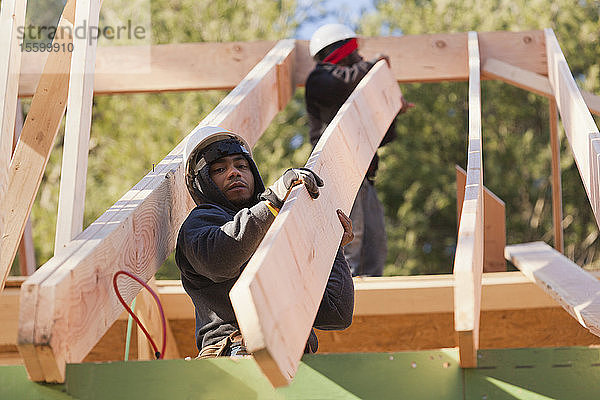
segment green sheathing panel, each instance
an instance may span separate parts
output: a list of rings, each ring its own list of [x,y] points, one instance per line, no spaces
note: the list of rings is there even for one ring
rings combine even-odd
[[[458,353],[456,349],[447,350],[391,353],[337,354],[308,355],[304,357],[294,381],[289,387],[274,390],[252,359],[171,360],[73,364],[67,366],[67,380],[65,385],[47,385],[30,382],[23,366],[0,367],[0,399],[128,399],[304,399],[366,399],[457,400],[546,399],[575,400],[600,399],[600,349],[571,347],[567,348],[479,350],[479,368],[461,370],[457,361]]]
[[[227,359],[195,360],[172,360],[137,362],[120,362],[97,364],[79,364],[67,366],[67,392],[80,399],[121,399],[154,398],[179,399],[223,399],[227,398],[246,399],[401,399],[463,399],[462,376],[456,360],[457,351],[451,350],[403,353],[313,355],[304,357],[294,381],[288,388],[273,389],[252,359],[231,360]]]
[[[463,400],[463,389],[462,374],[458,362],[458,350],[452,350],[387,353],[338,354],[304,356],[303,361],[305,365],[320,373],[358,397],[365,399],[433,399]]]
[[[74,398],[66,394],[65,386],[61,384],[41,384],[33,382],[29,380],[24,366],[0,366],[0,399],[5,400],[19,400],[23,399],[30,400],[65,400]]]
[[[568,347],[567,348],[480,350],[478,369],[465,370],[466,399],[511,399],[546,400],[550,399],[575,400],[600,399],[600,349],[581,347]]]

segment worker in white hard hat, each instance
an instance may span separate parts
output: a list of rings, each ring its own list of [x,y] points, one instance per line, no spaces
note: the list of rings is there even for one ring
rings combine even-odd
[[[323,132],[360,81],[379,60],[385,59],[389,66],[389,57],[380,54],[373,61],[366,61],[358,52],[357,35],[353,30],[342,24],[326,24],[317,29],[311,38],[309,48],[310,54],[317,63],[307,79],[305,86],[305,98],[310,127],[310,141],[315,146]],[[343,249],[354,276],[380,276],[383,272],[387,251],[383,204],[378,200],[373,184],[378,166],[378,156],[375,154],[356,197],[350,216],[353,226],[354,240]],[[387,144],[396,137],[394,121],[379,146]],[[402,98],[401,114],[415,105]]]
[[[265,188],[247,142],[240,135],[220,127],[203,126],[190,134],[184,152],[186,185],[197,206],[191,212],[180,228],[177,240],[175,259],[180,270],[183,287],[191,298],[195,307],[196,328],[195,335],[200,358],[248,355],[229,296],[230,291],[253,254],[256,250],[283,204],[291,187],[297,184],[303,184],[313,199],[317,199],[324,182],[314,173],[306,168],[289,169],[269,188]],[[350,219],[338,209],[338,216],[345,231],[313,326],[320,329],[346,329],[352,322],[354,292],[350,270],[343,254],[342,247],[352,240],[352,228]],[[316,352],[318,344],[315,332],[311,330],[304,352]]]

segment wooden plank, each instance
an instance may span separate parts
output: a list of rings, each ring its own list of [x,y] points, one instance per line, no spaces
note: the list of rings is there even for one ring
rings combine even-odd
[[[83,225],[86,185],[87,165],[91,120],[97,38],[89,37],[84,35],[73,39],[73,52],[71,64],[62,163],[55,240],[54,253],[61,251],[76,235],[82,231]],[[77,2],[75,16],[75,26],[98,27],[100,9],[102,4],[102,0],[86,0]]]
[[[453,301],[454,278],[452,274],[436,275],[381,277],[353,277],[355,293],[354,316],[373,315],[447,313],[454,312]],[[541,289],[518,271],[504,272],[484,273],[482,280],[482,300],[481,307],[483,311],[504,310],[514,310],[550,307],[558,307],[557,303]],[[162,304],[169,319],[194,319],[194,307],[189,297],[183,288],[180,280],[160,280],[156,282]],[[600,275],[598,271],[594,276],[598,279]]]
[[[168,44],[151,46],[150,72],[145,72],[148,68],[147,46],[119,46],[99,48],[96,66],[95,94],[103,94],[195,90],[226,89],[234,88],[253,66],[274,46],[275,42],[267,41],[252,42]],[[380,52],[390,56],[394,77],[400,82],[434,82],[450,80],[466,81],[468,77],[466,33],[407,35],[400,37],[376,37],[360,38],[361,51],[368,59]],[[543,75],[547,74],[543,31],[525,31],[521,32],[492,32],[480,33],[482,52],[481,57],[484,62],[489,58],[502,60],[520,68]],[[35,89],[46,54],[38,53],[25,53],[21,73],[20,96],[31,96]],[[308,52],[308,41],[297,41],[294,81],[296,85],[303,85],[315,64]],[[124,73],[124,71],[139,71],[135,73]]]
[[[482,72],[484,77],[502,80],[515,86],[543,96],[547,97],[552,95],[552,91],[547,77],[538,73],[526,70],[500,60],[493,58],[489,58],[482,64]]]
[[[146,329],[155,342],[160,352],[162,344],[162,329],[161,316],[154,298],[147,290],[142,289],[136,298],[136,307],[135,312]],[[153,360],[156,358],[151,345],[142,330],[138,327],[137,332],[138,338],[137,342],[138,346],[138,360]],[[180,357],[176,342],[165,312],[166,332],[166,348],[163,359],[176,359]],[[156,281],[153,277],[147,284],[158,294]]]
[[[504,248],[506,244],[506,228],[505,203],[485,186],[483,188],[484,196],[483,200],[484,204],[484,257],[483,272],[497,272],[506,271],[506,263],[504,257]],[[459,229],[460,223],[460,218],[464,197],[466,181],[466,172],[459,166],[455,164],[457,184],[457,224]]]
[[[581,93],[587,106],[591,113],[595,114],[596,115],[600,115],[600,96],[594,94],[583,90],[581,90]]]
[[[554,97],[548,78],[540,74],[523,69],[494,58],[488,58],[482,67],[482,72],[484,77],[489,78],[498,79],[515,86],[535,93],[547,97]],[[579,89],[589,110],[592,114],[600,115],[600,97],[592,93]]]
[[[121,307],[112,292],[112,276],[118,270],[125,269],[148,281],[174,248],[179,227],[194,205],[186,189],[181,163],[185,139],[151,172],[109,211],[100,217],[100,223],[92,225],[67,246],[66,250],[49,260],[26,284],[22,293],[22,310],[27,309],[36,318],[34,323],[19,325],[19,347],[27,348],[33,346],[43,370],[44,379],[48,381],[63,381],[66,362],[80,362],[122,312]],[[277,91],[277,64],[294,62],[294,40],[280,41],[233,91],[198,126],[215,124],[237,131],[247,139],[253,145],[279,110],[279,99],[271,94]],[[123,296],[129,303],[137,294],[140,286],[126,285],[122,289]],[[21,320],[27,320],[21,312]]]
[[[363,79],[328,126],[306,165],[323,178],[325,185],[318,199],[314,202],[301,186],[293,190],[281,211],[230,293],[237,319],[248,348],[253,354],[258,364],[274,386],[281,386],[290,382],[296,371],[321,299],[341,237],[342,229],[335,210],[339,208],[348,213],[361,181],[378,144],[401,106],[401,93],[384,61],[380,62]],[[312,221],[309,227],[303,221]]]
[[[480,72],[480,65],[478,37],[476,32],[469,32],[469,66],[470,70],[469,89],[469,132],[466,187],[460,222],[454,265],[455,286],[454,293],[455,321],[455,329],[458,334],[460,361],[461,366],[465,368],[472,368],[477,366],[477,352],[479,340],[479,324],[481,300],[481,279],[483,267],[484,226],[483,187],[483,169],[481,123]]]
[[[546,29],[545,33],[548,58],[548,71],[549,79],[565,130],[570,145],[593,211],[598,225],[600,226],[600,135],[593,118],[589,112],[583,98],[571,73],[552,29]]]
[[[368,59],[379,53],[387,54],[390,58],[394,77],[401,83],[420,82],[465,81],[469,79],[469,69],[467,63],[467,33],[453,33],[449,34],[408,35],[398,37],[378,37],[360,38],[360,52]],[[547,73],[543,31],[503,32],[479,32],[482,64],[489,58],[499,59],[523,69],[543,75]],[[303,84],[314,65],[308,53],[308,41],[298,41],[299,56],[295,81]]]
[[[22,53],[20,47],[22,40],[18,34],[18,28],[24,26],[25,20],[26,0],[4,0],[0,6],[0,204],[5,204],[5,197],[9,181],[10,165],[12,150],[13,136],[15,125],[15,112],[17,105],[19,74]],[[9,232],[10,226],[8,221],[10,217],[5,206],[0,208],[0,238],[5,237],[5,232]],[[2,290],[10,267],[0,262],[0,293]],[[4,258],[3,254],[11,251],[0,247],[0,259]]]
[[[554,239],[554,247],[561,253],[563,253],[564,245],[563,241],[562,212],[562,195],[561,180],[560,157],[560,133],[558,125],[558,114],[556,102],[554,98],[549,98],[549,115],[550,137],[552,160],[552,205],[553,217]]]
[[[113,46],[99,47],[97,53],[94,89],[95,94],[106,94],[175,91],[198,90],[233,89],[268,52],[278,42],[274,41],[253,41],[255,42],[191,43],[165,44],[149,46]],[[34,92],[41,72],[46,53],[24,53],[23,58],[19,95],[23,97],[31,96]]]
[[[24,232],[19,244],[18,253],[20,272],[22,276],[28,276],[34,273],[36,269],[35,249],[34,247],[32,234],[31,221],[29,217],[26,223]],[[21,133],[23,126],[23,114],[21,102],[18,99],[17,104],[17,109],[15,121],[15,127],[13,145],[13,152]]]
[[[596,336],[600,336],[600,282],[591,274],[543,242],[533,242],[506,247],[506,257],[530,279],[537,284],[553,298],[584,327]]]
[[[50,52],[38,89],[31,104],[25,124],[10,165],[8,187],[3,204],[7,214],[5,234],[1,239],[0,250],[0,276],[6,277],[16,253],[21,238],[47,162],[65,110],[68,86],[69,70],[71,55],[69,51]],[[67,2],[60,21],[58,31],[62,30],[64,26],[72,26],[74,15],[74,0]],[[57,34],[54,42],[66,49],[71,42],[70,29],[61,34]]]

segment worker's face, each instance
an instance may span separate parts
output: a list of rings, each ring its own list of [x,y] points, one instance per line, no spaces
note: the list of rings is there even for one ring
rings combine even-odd
[[[209,170],[210,177],[216,185],[230,202],[237,206],[244,205],[251,199],[254,192],[254,177],[249,165],[248,160],[240,153],[220,158],[211,164]]]

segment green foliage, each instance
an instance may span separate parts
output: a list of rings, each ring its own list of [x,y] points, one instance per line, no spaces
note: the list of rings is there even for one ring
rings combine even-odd
[[[88,167],[84,227],[88,226],[152,169],[152,165],[161,161],[227,94],[222,91],[206,91],[202,92],[116,95],[95,96],[94,101]],[[295,1],[225,1],[154,0],[149,3],[151,7],[153,43],[268,40],[290,37],[298,23],[295,18]],[[59,132],[31,214],[38,266],[44,264],[53,254],[64,129]],[[286,127],[280,130],[273,126],[267,135],[274,139],[277,147],[293,134],[294,128]],[[178,270],[171,256],[157,274],[158,278],[178,278]],[[116,0],[105,0],[101,14],[111,16],[120,12],[120,3]],[[277,116],[279,122],[287,121],[289,113],[297,113],[302,106],[300,97],[294,104],[289,106],[287,111]],[[60,15],[60,8],[55,3],[42,14]],[[18,261],[14,262],[13,274],[17,271]],[[25,101],[24,108],[27,113],[29,101]],[[288,153],[279,153],[284,160]],[[280,168],[277,163],[272,168]],[[267,171],[266,178],[272,176]],[[298,115],[291,120],[298,120]]]
[[[447,273],[451,271],[456,240],[456,193],[454,164],[466,167],[467,107],[467,83],[402,84],[404,96],[417,106],[397,119],[398,139],[380,150],[381,160],[376,186],[386,210],[389,252],[385,274]],[[220,91],[206,92],[97,96],[94,100],[84,226],[89,225],[160,161],[227,93]],[[583,88],[596,93],[600,92],[600,44],[599,3],[594,1],[567,1],[484,0],[479,2],[437,0],[376,1],[376,11],[362,17],[358,31],[365,35],[412,34],[553,28],[575,76]],[[548,103],[543,98],[499,82],[487,81],[482,83],[485,185],[506,202],[508,243],[542,240],[552,243],[552,232]],[[309,12],[298,8],[296,1],[151,0],[152,43],[270,40],[290,37]],[[266,184],[272,183],[287,167],[304,165],[311,151],[302,89],[298,90],[284,111],[278,115],[252,151]],[[579,264],[592,268],[600,265],[599,257],[595,253],[598,230],[564,135],[561,146],[561,161],[566,254]],[[61,129],[32,211],[34,239],[39,266],[48,260],[53,251],[62,147]],[[171,256],[157,274],[158,278],[178,278],[178,271]],[[119,13],[119,0],[104,0],[103,13]]]
[[[467,86],[461,83],[403,85],[404,96],[417,104],[416,108],[399,119],[399,139],[382,150],[382,166],[377,185],[386,208],[389,243],[387,274],[418,274],[451,271],[456,240],[456,204],[454,164],[466,167],[467,105]],[[543,98],[499,82],[487,81],[482,84],[482,121],[484,144],[484,179],[486,186],[505,201],[507,217],[507,243],[518,243],[535,240],[553,241],[551,198],[548,104]],[[397,33],[414,34],[449,32],[508,30],[554,29],[575,77],[583,88],[597,92],[600,87],[598,57],[600,50],[599,2],[581,1],[575,7],[572,1],[487,0],[478,2],[433,0],[376,1],[377,11],[362,18],[361,31],[366,35]],[[592,268],[600,265],[595,249],[598,230],[566,139],[562,136],[561,161],[566,254],[580,265]]]

